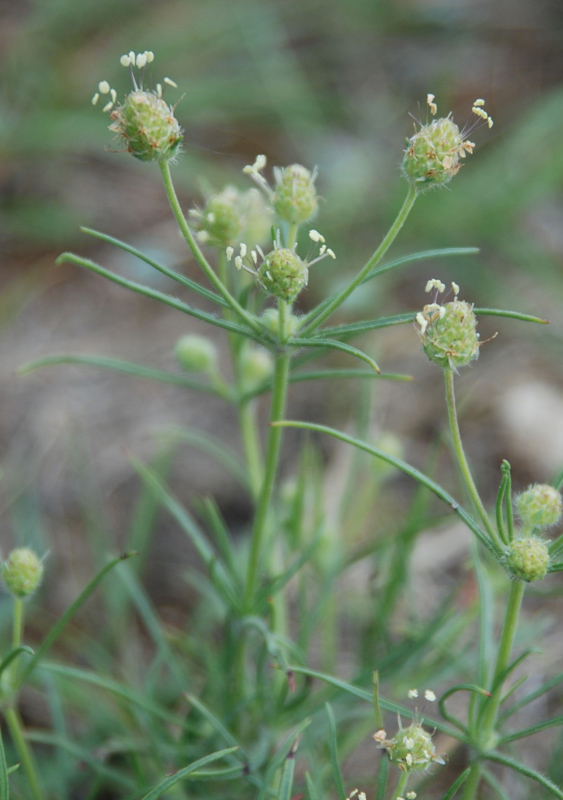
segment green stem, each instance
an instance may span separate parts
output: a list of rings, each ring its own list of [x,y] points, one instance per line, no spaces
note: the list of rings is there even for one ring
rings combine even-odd
[[[482,718],[478,723],[479,739],[486,745],[496,725],[498,711],[502,697],[503,683],[502,679],[509,665],[513,645],[518,623],[520,609],[525,588],[525,583],[521,581],[512,581],[511,584],[505,619],[491,688],[492,696],[485,704],[483,709]]]
[[[393,795],[393,800],[395,800],[399,797],[402,797],[405,789],[407,785],[409,778],[409,772],[402,772],[401,774]]]
[[[492,542],[497,550],[502,551],[503,547],[498,534],[491,522],[477,490],[463,447],[457,416],[454,388],[454,374],[452,369],[444,369],[445,384],[448,415],[454,448],[460,469],[467,488],[475,507]]]
[[[23,598],[14,597],[13,620],[12,645],[13,650],[20,647],[22,639],[23,621]],[[16,657],[10,667],[10,683],[14,690],[17,690],[18,679],[17,672],[18,664],[18,660]]]
[[[43,794],[38,779],[33,756],[23,735],[21,721],[15,708],[11,707],[7,707],[4,711],[5,718],[13,741],[23,768],[27,778],[34,800],[43,800]]]
[[[245,310],[230,293],[225,285],[216,274],[199,247],[192,234],[182,210],[173,185],[168,161],[159,162],[165,190],[171,207],[182,234],[195,258],[210,282],[238,316],[257,334],[262,335],[264,331],[260,323],[249,314]]]
[[[245,593],[245,607],[247,614],[251,612],[258,581],[262,550],[268,514],[270,508],[279,459],[282,428],[270,426],[266,449],[265,470],[253,527]],[[276,422],[284,418],[284,414],[287,390],[289,365],[289,353],[280,350],[276,355],[272,391],[270,418],[270,422]]]
[[[288,229],[287,242],[287,248],[292,249],[296,243],[298,230],[299,227],[297,223],[289,223]]]
[[[473,761],[469,775],[465,784],[462,800],[472,800],[475,798],[478,786],[481,776],[481,764],[477,761]]]
[[[404,202],[395,220],[382,242],[362,269],[347,287],[343,289],[325,309],[300,331],[300,336],[307,336],[328,318],[350,295],[362,282],[369,273],[381,260],[395,239],[406,220],[412,208],[417,197],[417,190],[410,186]]]

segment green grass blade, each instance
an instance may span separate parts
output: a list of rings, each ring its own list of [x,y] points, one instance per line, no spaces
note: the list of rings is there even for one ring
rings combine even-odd
[[[563,791],[550,780],[538,772],[526,766],[520,761],[496,752],[487,752],[485,756],[486,759],[510,768],[519,773],[537,782],[553,795],[563,800]]]
[[[214,753],[196,761],[167,778],[158,785],[143,796],[142,800],[158,800],[167,791],[178,782],[187,778],[195,772],[208,764],[221,759],[233,753],[237,748],[232,747]]]
[[[5,754],[3,745],[2,736],[0,730],[0,800],[9,800],[9,782],[7,766],[5,758]]]
[[[24,375],[41,368],[65,364],[95,367],[109,370],[132,376],[171,384],[214,395],[222,396],[224,395],[211,385],[173,374],[117,359],[103,356],[75,355],[60,354],[46,357],[25,364],[18,369],[18,373]]]
[[[329,703],[325,703],[325,708],[328,718],[329,724],[328,728],[329,746],[329,754],[331,765],[334,784],[339,800],[346,800],[346,794],[338,757],[338,747],[336,725],[334,715],[331,707]]]
[[[0,664],[0,676],[17,656],[23,653],[33,656],[35,652],[28,646],[19,646],[11,651],[2,661]]]
[[[522,321],[543,324],[549,324],[549,320],[532,315],[522,313],[508,310],[487,308],[474,308],[473,311],[478,316],[488,315],[492,316],[510,318]]]
[[[126,252],[130,253],[158,271],[209,300],[226,308],[230,308],[229,304],[219,295],[210,290],[203,287],[194,281],[157,262],[132,246],[118,239],[93,229],[80,226],[81,231],[105,242],[116,246]]]
[[[330,427],[311,423],[288,420],[272,423],[277,426],[300,428],[326,434],[352,445],[390,464],[425,486],[437,496],[451,507],[453,511],[457,514],[488,549],[495,552],[490,540],[473,519],[448,492],[423,473],[405,462],[386,453],[382,450]]]
[[[310,338],[296,338],[290,341],[294,345],[300,347],[320,347],[337,350],[353,356],[369,364],[376,373],[380,375],[380,369],[374,360],[362,351],[352,346],[336,340],[327,338],[322,339]]]
[[[471,769],[469,766],[458,778],[447,791],[442,797],[441,800],[451,800],[467,779],[470,773]]]
[[[181,727],[185,727],[185,720],[149,700],[145,696],[110,678],[104,677],[93,671],[52,663],[45,663],[41,665],[41,670],[45,670],[54,675],[58,675],[66,679],[73,679],[100,688],[145,711],[155,717]]]
[[[278,800],[291,800],[293,783],[295,768],[295,756],[298,744],[298,740],[297,737],[285,761],[282,772],[278,794]]]
[[[77,598],[62,615],[36,651],[30,662],[28,662],[22,670],[19,679],[19,686],[23,685],[33,670],[58,638],[70,620],[86,601],[106,575],[115,567],[124,560],[133,557],[136,553],[124,553],[111,561],[94,577]]]
[[[308,800],[320,800],[314,784],[308,772],[306,772],[305,775],[307,790],[309,796]]]
[[[286,759],[294,746],[296,741],[299,736],[309,725],[311,721],[310,719],[304,719],[289,735],[284,741],[282,745],[268,766],[264,778],[263,782],[256,800],[266,800],[270,792],[277,771],[282,768]]]
[[[244,488],[248,489],[248,477],[245,463],[238,455],[231,450],[219,439],[203,431],[193,430],[187,427],[173,426],[159,433],[159,437],[165,440],[170,438],[176,442],[183,442],[204,452],[213,458],[227,470]]]
[[[373,693],[361,688],[348,683],[330,675],[304,667],[291,665],[290,669],[293,673],[306,675],[320,680],[357,697],[373,705]],[[418,715],[421,721],[425,722],[428,726],[436,729],[451,736],[457,740],[465,741],[465,738],[456,729],[423,715]],[[382,708],[393,713],[399,713],[407,718],[412,717],[412,709],[384,699],[380,697],[379,701]]]
[[[116,786],[132,791],[135,787],[134,781],[126,777],[124,770],[112,768],[108,766],[101,760],[95,757],[90,749],[81,747],[71,740],[65,737],[45,731],[32,730],[26,732],[26,738],[31,741],[41,744],[45,744],[62,750],[73,756],[80,762],[87,765],[91,770]]]
[[[197,319],[257,341],[262,341],[250,329],[216,316],[192,307],[185,303],[171,296],[133,281],[124,278],[107,270],[96,263],[72,253],[67,252],[60,255],[55,263],[59,264],[67,262],[87,269],[127,289],[158,301]]]
[[[406,324],[414,321],[417,311],[412,312],[407,312],[387,317],[380,318],[376,320],[368,320],[350,324],[344,324],[322,329],[316,334],[315,338],[321,339],[328,336],[332,337],[337,336],[352,336],[359,335],[363,333],[388,327]]]

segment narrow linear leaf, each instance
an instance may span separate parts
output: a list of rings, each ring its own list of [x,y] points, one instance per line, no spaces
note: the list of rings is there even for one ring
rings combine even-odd
[[[262,341],[250,329],[216,316],[192,307],[185,303],[157,290],[145,286],[136,282],[126,279],[107,270],[91,260],[83,258],[75,254],[67,252],[58,257],[56,264],[67,262],[87,269],[125,288],[165,304],[197,319],[257,341]]]
[[[355,357],[369,364],[377,374],[380,374],[380,369],[374,360],[362,351],[352,346],[336,340],[327,338],[323,339],[305,338],[296,338],[291,340],[291,344],[300,347],[304,346],[309,347],[323,347],[329,349],[335,349]]]
[[[309,800],[319,800],[318,794],[316,790],[315,786],[308,772],[306,772],[305,775],[306,784],[309,797]]]
[[[271,423],[275,426],[300,428],[326,434],[352,445],[392,465],[426,487],[451,507],[454,512],[461,518],[487,549],[495,552],[494,547],[487,536],[472,518],[449,493],[427,476],[407,463],[389,454],[378,448],[330,427],[316,424],[289,420]]]
[[[237,748],[232,747],[224,750],[218,751],[210,755],[196,761],[167,778],[157,786],[144,795],[142,800],[156,800],[161,797],[164,793],[178,782],[187,778],[202,767],[227,756],[234,752]]]
[[[459,777],[452,785],[442,797],[441,800],[451,800],[467,779],[470,773],[471,769],[469,766]]]
[[[500,722],[502,722],[528,704],[548,692],[556,686],[563,682],[563,672],[561,672],[548,681],[540,687],[523,698],[500,717]]]
[[[414,321],[417,311],[412,312],[406,312],[387,317],[383,317],[375,320],[368,320],[350,324],[344,324],[327,328],[320,329],[314,337],[320,339],[326,337],[359,335],[365,332],[406,324]]]
[[[60,749],[72,755],[80,762],[87,765],[94,772],[114,784],[130,791],[135,788],[135,783],[131,779],[127,778],[123,770],[114,769],[108,766],[101,760],[95,757],[89,749],[80,747],[73,741],[65,737],[45,731],[38,731],[35,730],[26,732],[26,739],[35,742],[52,746]]]
[[[466,247],[464,248],[459,247],[455,248],[443,248],[423,251],[396,259],[372,270],[363,281],[361,285],[371,280],[381,274],[389,271],[405,264],[421,260],[425,260],[437,258],[462,256],[479,254],[480,249],[475,247]]]
[[[504,789],[498,780],[491,771],[486,768],[482,768],[481,772],[484,780],[488,783],[496,794],[503,800],[511,800],[510,796],[506,793]]]
[[[8,772],[3,744],[2,736],[0,730],[0,800],[9,800],[9,783]]]
[[[462,731],[467,732],[467,728],[455,717],[448,713],[445,706],[446,701],[454,694],[460,691],[466,691],[486,697],[491,697],[491,693],[488,691],[478,686],[471,684],[457,684],[444,693],[440,699],[438,705],[443,718],[462,730]]]
[[[546,721],[545,721],[508,735],[502,738],[499,743],[502,744],[507,744],[516,740],[530,736],[538,732],[549,728],[563,725],[563,716],[559,716]]]
[[[116,246],[126,252],[130,253],[158,271],[209,300],[218,304],[226,308],[230,308],[229,304],[219,295],[212,291],[203,287],[194,281],[159,263],[146,255],[141,251],[126,243],[118,239],[98,231],[85,227],[80,227],[81,231],[92,236],[108,243]]]
[[[177,715],[170,712],[166,709],[146,699],[144,695],[140,694],[112,679],[104,677],[92,671],[53,663],[43,663],[40,669],[55,675],[80,681],[97,687],[117,696],[124,700],[156,717],[181,727],[185,727],[185,720]]]
[[[292,672],[309,676],[320,680],[357,697],[373,705],[373,693],[361,688],[324,673],[304,667],[291,665],[290,668]],[[431,727],[436,729],[458,740],[465,741],[465,739],[456,729],[423,715],[417,715],[421,720]],[[380,697],[379,701],[382,708],[395,714],[398,712],[406,717],[412,716],[412,710],[404,706],[384,699]]]
[[[344,787],[343,779],[338,758],[338,748],[336,726],[333,712],[329,703],[325,703],[325,709],[328,717],[329,725],[328,733],[329,741],[329,753],[334,784],[339,800],[346,800],[346,793]]]
[[[224,725],[214,713],[198,698],[194,694],[184,693],[186,699],[213,727],[231,748],[235,748],[236,754],[236,758],[238,758],[246,763],[248,759],[241,746],[237,741],[234,736]]]
[[[550,780],[540,773],[526,766],[520,761],[496,752],[488,752],[485,757],[486,759],[503,765],[510,768],[519,773],[537,782],[553,795],[563,800],[563,791]]]
[[[63,614],[43,641],[31,659],[22,670],[19,680],[19,686],[23,685],[31,673],[61,634],[67,624],[74,615],[86,601],[106,575],[121,562],[136,555],[135,553],[124,553],[111,561],[93,578],[78,597]]]
[[[173,384],[205,393],[224,396],[212,385],[173,374],[105,356],[71,355],[62,354],[50,356],[27,363],[18,369],[19,374],[27,374],[35,370],[46,367],[66,364],[96,367],[113,371],[137,377]]]
[[[376,800],[385,800],[389,770],[389,759],[386,754],[383,754],[380,760],[379,767],[377,785]]]
[[[0,676],[17,656],[23,653],[33,656],[35,652],[28,646],[19,646],[11,651],[2,661],[0,664]]]
[[[285,761],[282,772],[278,794],[278,800],[291,800],[295,766],[295,757],[298,741],[296,738],[294,745],[290,751]]]
[[[270,763],[266,771],[263,782],[256,800],[266,800],[270,791],[275,776],[278,770],[281,769],[285,761],[295,744],[296,740],[300,735],[309,725],[311,721],[310,719],[304,719],[288,736]]]
[[[473,311],[478,316],[484,316],[488,315],[493,316],[511,318],[522,321],[531,322],[541,324],[549,324],[549,320],[532,315],[508,310],[487,308],[474,308]]]
[[[226,469],[244,488],[248,488],[248,477],[245,463],[238,455],[225,445],[223,441],[203,431],[178,426],[167,428],[158,434],[163,440],[170,439],[190,445],[204,452],[212,457]]]
[[[291,373],[288,379],[289,383],[296,383],[315,380],[346,379],[382,379],[409,382],[414,380],[412,376],[398,373],[388,373],[384,372],[376,373],[372,370],[358,369],[322,369],[312,371]],[[271,390],[272,386],[272,382],[268,380],[241,396],[240,401],[243,403],[253,398],[261,395]]]

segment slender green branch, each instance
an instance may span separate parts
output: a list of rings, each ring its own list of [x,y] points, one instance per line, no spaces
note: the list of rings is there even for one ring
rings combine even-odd
[[[14,707],[7,707],[4,711],[5,718],[15,747],[28,781],[32,796],[36,800],[43,800],[43,793],[38,779],[36,767],[32,753],[23,735],[21,720],[18,713]]]
[[[483,504],[472,476],[471,471],[463,447],[457,416],[454,389],[454,374],[452,369],[444,369],[448,415],[454,448],[462,475],[470,496],[485,528],[497,550],[502,552],[503,544],[491,521]]]
[[[271,426],[269,430],[266,452],[264,477],[257,507],[252,534],[251,545],[246,584],[245,605],[247,612],[251,611],[259,576],[259,569],[263,543],[266,527],[278,465],[282,431],[280,427]],[[270,419],[271,423],[277,422],[283,419],[287,392],[289,363],[290,355],[283,351],[279,351],[276,355],[272,392]]]
[[[182,234],[197,262],[213,286],[240,318],[257,334],[264,334],[263,329],[259,322],[243,308],[231,294],[223,283],[215,273],[213,269],[206,259],[193,236],[183,212],[174,188],[170,172],[169,163],[161,160],[159,164],[166,193],[172,210]]]
[[[408,216],[413,206],[417,196],[417,190],[410,186],[404,202],[394,222],[381,243],[367,262],[350,284],[341,291],[324,310],[303,328],[300,335],[307,336],[327,319],[353,292],[364,280],[369,273],[374,269],[383,257],[397,236]]]
[[[400,773],[401,774],[393,795],[393,800],[396,800],[404,795],[404,791],[408,783],[409,776],[410,776],[408,771]]]

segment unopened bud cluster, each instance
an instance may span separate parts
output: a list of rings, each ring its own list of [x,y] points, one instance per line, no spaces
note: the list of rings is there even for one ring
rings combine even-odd
[[[524,582],[531,582],[542,580],[547,574],[550,561],[549,549],[545,541],[535,536],[517,539],[512,541],[505,555],[505,565],[513,577]]]
[[[516,505],[520,516],[525,526],[534,527],[548,527],[558,522],[561,518],[563,510],[561,493],[553,487],[545,484],[535,484],[516,497]]]
[[[514,578],[527,582],[542,580],[549,571],[550,563],[550,555],[548,543],[539,536],[532,533],[535,529],[545,529],[557,523],[562,518],[562,498],[560,492],[552,486],[545,484],[537,484],[530,487],[516,497],[515,503],[523,525],[521,536],[511,542],[505,553],[504,560],[505,566]]]
[[[274,170],[276,181],[275,191],[272,198],[273,208],[280,219],[290,223],[301,225],[313,219],[318,211],[318,202],[315,185],[315,179],[316,175],[300,164],[294,164],[282,169],[278,168]]]
[[[462,132],[450,115],[436,119],[420,127],[407,142],[402,167],[404,176],[419,192],[447,184],[462,167],[462,159],[473,152],[475,144],[467,139],[467,134]],[[484,101],[480,98],[473,103],[472,112],[491,128],[493,123],[492,119],[484,109]],[[427,94],[427,103],[432,115],[436,116],[437,110],[434,94]]]
[[[217,352],[214,343],[206,337],[195,334],[188,334],[179,338],[175,346],[175,354],[178,361],[182,368],[188,372],[205,372],[209,373],[215,371],[217,362]]]
[[[435,302],[426,305],[416,316],[416,320],[423,348],[429,359],[445,369],[455,369],[468,364],[479,356],[479,335],[476,330],[477,322],[472,305],[457,298],[459,287],[452,283],[455,296],[454,300],[443,305]],[[436,289],[436,296],[445,290],[445,286],[440,280],[430,280],[426,286],[426,292]]]
[[[233,186],[227,186],[220,192],[210,194],[203,209],[191,209],[189,213],[197,233],[196,234],[199,241],[213,247],[225,248],[235,245],[245,233],[256,240],[263,240],[265,230],[269,229],[271,222],[271,216],[260,194],[255,188],[245,192],[241,192]]]
[[[406,728],[401,727],[393,738],[388,740],[383,729],[372,735],[379,747],[386,750],[390,761],[398,767],[402,772],[425,770],[434,763],[445,764],[443,758],[437,754],[432,739],[432,734],[424,729],[420,723],[414,722]]]
[[[128,151],[135,157],[143,161],[168,161],[177,155],[183,136],[173,108],[164,102],[162,84],[158,83],[155,90],[145,90],[142,85],[146,66],[155,59],[151,50],[136,54],[131,52],[122,56],[120,62],[122,66],[129,68],[134,88],[125,98],[122,104],[117,104],[117,92],[104,80],[99,83],[98,90],[92,99],[93,104],[97,104],[100,95],[109,95],[110,99],[105,105],[103,110],[110,113],[112,124],[108,127],[122,139]],[[175,87],[175,83],[169,78],[165,78],[163,83]]]
[[[21,599],[33,594],[40,585],[43,574],[43,564],[35,552],[28,548],[18,548],[11,551],[6,561],[2,563],[0,569],[2,580],[6,589],[16,598]]]

